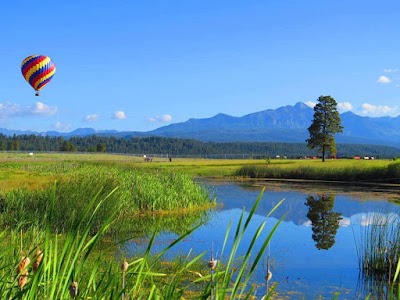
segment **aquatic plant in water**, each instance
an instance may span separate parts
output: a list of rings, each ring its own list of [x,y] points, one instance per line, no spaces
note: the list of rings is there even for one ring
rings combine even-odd
[[[390,293],[399,284],[398,275],[400,264],[399,256],[400,254],[400,218],[398,213],[377,213],[369,214],[366,220],[367,226],[365,226],[358,251],[358,257],[360,269],[360,284],[364,292],[371,291],[371,295],[381,299],[385,299],[389,297]]]

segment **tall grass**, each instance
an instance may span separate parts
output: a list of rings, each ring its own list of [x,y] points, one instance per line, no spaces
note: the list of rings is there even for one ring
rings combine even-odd
[[[389,298],[390,294],[397,289],[400,282],[398,275],[400,268],[400,219],[398,214],[392,213],[375,213],[368,216],[368,220],[369,226],[366,226],[361,237],[361,241],[359,249],[357,249],[360,269],[360,283],[364,291],[372,291],[371,295],[380,299],[384,299]]]
[[[117,186],[121,187],[109,196],[108,200],[99,210],[94,217],[92,229],[97,231],[114,207],[119,207],[116,218],[131,218],[143,213],[152,212],[170,211],[175,213],[178,211],[193,210],[199,207],[210,207],[215,205],[215,201],[209,198],[209,194],[207,190],[194,182],[190,176],[183,174],[164,172],[147,172],[122,168],[88,164],[63,163],[59,164],[26,166],[30,171],[53,175],[60,179],[57,183],[58,192],[54,200],[54,209],[50,217],[52,226],[55,231],[62,232],[69,226],[73,225],[83,218],[83,213],[89,199],[93,197],[101,190],[99,197],[107,195]],[[0,196],[0,225],[16,227],[21,219],[28,224],[36,224],[40,226],[48,209],[49,202],[52,192],[51,185],[44,188],[35,190],[19,189],[2,192]]]
[[[251,165],[242,167],[236,172],[236,176],[255,178],[273,178],[296,179],[318,180],[341,181],[361,181],[384,182],[400,183],[400,162],[395,162],[388,164],[369,164],[364,162],[354,161],[349,161],[345,163],[336,163],[336,161],[329,161],[324,163],[318,162],[292,165],[274,164],[266,164],[262,166],[257,166]]]

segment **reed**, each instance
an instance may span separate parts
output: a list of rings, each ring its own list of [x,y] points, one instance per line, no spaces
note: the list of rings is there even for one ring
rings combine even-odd
[[[85,199],[90,199],[98,193],[100,198],[110,193],[117,186],[121,187],[111,195],[108,200],[94,217],[92,230],[96,231],[108,217],[114,207],[120,207],[116,217],[122,220],[127,217],[131,217],[150,212],[157,213],[165,211],[174,212],[188,210],[194,210],[199,207],[208,208],[215,206],[215,201],[209,198],[209,193],[206,189],[195,183],[191,177],[185,174],[165,172],[147,172],[119,167],[110,167],[99,165],[77,163],[50,164],[26,166],[31,172],[37,172],[58,178],[56,186],[58,192],[55,196],[53,213],[50,217],[53,231],[63,232],[70,226],[82,219],[82,214],[87,204]],[[19,220],[24,220],[26,224],[41,224],[47,215],[49,202],[48,201],[52,194],[52,185],[45,188],[35,190],[25,189],[17,189],[9,191],[5,191],[0,194],[0,206],[3,213],[0,216],[0,225],[16,228]]]
[[[258,165],[252,165],[244,166],[236,172],[236,176],[255,178],[272,178],[295,179],[317,180],[338,181],[360,181],[383,182],[391,182],[396,183],[400,182],[400,162],[386,163],[376,163],[353,161],[342,162],[338,163],[335,161],[328,161],[324,163],[320,162],[313,162],[293,165],[287,164],[267,164],[262,166]]]
[[[360,244],[358,251],[358,256],[360,271],[360,284],[363,290],[370,290],[374,291],[371,295],[380,299],[387,298],[395,291],[400,283],[399,277],[400,263],[399,257],[400,249],[400,222],[399,215],[395,213],[375,213],[368,216],[368,220],[369,226],[366,226],[362,234]]]

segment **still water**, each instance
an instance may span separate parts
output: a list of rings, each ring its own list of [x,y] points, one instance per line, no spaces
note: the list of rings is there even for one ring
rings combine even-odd
[[[259,248],[273,226],[283,217],[283,221],[279,226],[254,277],[254,281],[258,286],[257,295],[261,297],[266,291],[265,279],[268,253],[270,258],[269,263],[273,276],[268,285],[277,283],[277,291],[282,299],[332,299],[335,292],[340,292],[339,299],[363,299],[367,292],[359,281],[359,268],[357,252],[367,227],[373,223],[374,215],[387,216],[400,213],[400,206],[393,199],[399,200],[400,194],[396,191],[390,194],[366,188],[355,190],[349,187],[339,188],[276,183],[264,183],[257,186],[233,182],[208,181],[201,183],[210,189],[217,199],[218,208],[208,216],[208,221],[175,247],[168,255],[172,257],[177,254],[188,254],[190,250],[194,255],[207,251],[208,258],[212,249],[217,258],[224,260],[220,256],[225,235],[230,222],[235,227],[243,211],[246,217],[263,188],[265,188],[263,196],[244,239],[239,252],[246,253],[249,241],[261,223],[266,221],[266,227],[258,240]],[[178,236],[175,234],[166,232],[158,236],[152,251],[158,252]],[[267,214],[282,199],[286,200],[267,220]],[[133,251],[140,251],[140,246],[133,241],[129,248]],[[227,251],[231,245],[233,232],[227,244]]]

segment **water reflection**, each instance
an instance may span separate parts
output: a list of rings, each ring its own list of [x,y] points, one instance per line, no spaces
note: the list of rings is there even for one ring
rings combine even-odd
[[[109,230],[109,235],[113,237],[117,241],[132,238],[138,239],[149,237],[155,233],[160,236],[164,233],[172,233],[178,236],[182,235],[191,229],[205,222],[214,216],[215,211],[211,209],[206,210],[200,210],[170,213],[166,212],[164,213],[140,215],[130,217],[122,218]]]
[[[311,222],[312,230],[312,238],[315,242],[316,248],[320,250],[322,249],[327,250],[333,246],[335,242],[335,238],[337,231],[339,227],[340,221],[342,219],[341,214],[333,211],[335,195],[330,195],[328,196],[320,196],[316,197],[312,196],[308,196],[305,205],[309,207],[308,211],[307,216]]]

